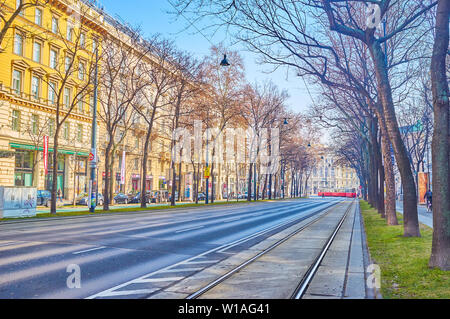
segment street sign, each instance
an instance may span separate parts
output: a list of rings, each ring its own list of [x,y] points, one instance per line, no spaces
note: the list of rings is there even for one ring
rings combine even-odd
[[[210,177],[210,167],[206,167],[205,169],[204,176],[205,179],[209,179]]]
[[[92,161],[96,158],[95,157],[93,153],[90,153],[89,156],[89,161],[93,162]]]

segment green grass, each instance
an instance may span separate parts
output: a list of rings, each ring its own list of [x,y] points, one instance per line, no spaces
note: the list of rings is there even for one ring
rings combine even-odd
[[[8,218],[0,219],[0,221],[19,220],[27,219],[50,218],[59,217],[82,216],[94,216],[110,214],[119,213],[147,212],[160,211],[175,210],[185,208],[205,207],[209,206],[230,205],[240,205],[244,204],[255,203],[255,201],[250,202],[243,200],[238,202],[234,200],[230,200],[229,202],[216,202],[206,205],[202,203],[197,204],[193,203],[185,204],[178,204],[175,206],[166,205],[168,206],[151,206],[144,209],[140,207],[125,208],[117,209],[112,209],[108,211],[100,210],[96,210],[95,213],[90,213],[87,208],[86,211],[66,212],[60,212],[55,214],[45,213],[39,214],[35,217],[21,218]],[[275,199],[269,200],[259,200],[256,202],[265,202],[279,200],[283,199]],[[287,201],[291,198],[286,198]]]
[[[409,238],[403,237],[403,219],[401,214],[398,215],[400,226],[387,226],[385,221],[366,201],[361,201],[361,209],[364,220],[370,254],[375,263],[379,265],[382,273],[381,282],[381,293],[385,299],[450,299],[450,273],[436,269],[429,269],[428,263],[431,253],[433,229],[421,224],[420,229],[422,237],[418,238]]]

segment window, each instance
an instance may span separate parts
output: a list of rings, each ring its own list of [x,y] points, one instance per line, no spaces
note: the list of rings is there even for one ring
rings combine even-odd
[[[11,127],[13,131],[20,131],[20,111],[16,110],[13,110],[12,113],[12,127]]]
[[[38,77],[34,76],[32,76],[31,87],[31,94],[34,99],[39,100],[40,94],[40,80]]]
[[[50,49],[50,62],[49,64],[51,68],[56,69],[57,67],[58,56],[58,52],[54,49]]]
[[[54,105],[56,102],[56,83],[54,82],[49,82],[48,87],[48,100],[50,104]]]
[[[42,26],[42,10],[38,8],[36,8],[35,11],[35,24],[40,25],[38,26]]]
[[[78,102],[78,109],[79,113],[84,113],[84,103],[83,99],[80,98]]]
[[[81,143],[83,142],[83,126],[82,124],[78,124],[77,127],[77,141]]]
[[[71,67],[72,59],[68,56],[66,56],[65,59],[65,72],[68,72],[69,71]]]
[[[16,0],[16,9],[17,9],[19,8],[21,4],[21,0]],[[19,14],[20,16],[24,16],[24,12],[23,9],[22,9]]]
[[[73,28],[72,24],[68,22],[67,24],[67,28],[66,37],[67,40],[72,42],[73,40]]]
[[[69,135],[70,131],[69,133],[70,124],[67,122],[65,122],[63,128],[63,137],[66,141],[67,140],[69,139]]]
[[[94,105],[94,99],[92,95],[91,94],[89,101],[89,113],[93,115]]]
[[[85,78],[85,64],[83,62],[79,62],[78,78],[83,81]]]
[[[24,39],[22,34],[18,33],[16,33],[14,39],[14,53],[18,55],[23,55],[23,47]]]
[[[69,88],[64,88],[64,105],[67,109],[70,108],[71,102],[71,89]]]
[[[79,43],[81,48],[85,49],[86,43],[86,35],[85,33],[81,33],[80,35],[80,39],[79,42],[81,43]]]
[[[54,136],[55,126],[55,119],[51,118],[50,117],[48,124],[48,133],[50,137],[53,137]]]
[[[39,120],[39,116],[36,114],[32,114],[31,119],[31,130],[32,134],[38,134]]]
[[[29,151],[17,150],[15,156],[15,175],[14,173],[15,181],[15,186],[24,186],[28,187],[32,186],[33,180],[33,172],[34,156],[33,152]]]
[[[20,95],[22,91],[22,72],[17,70],[14,70],[13,72],[12,87],[14,91],[17,95]]]
[[[139,169],[139,158],[135,158],[134,161],[134,168],[135,170]]]
[[[40,63],[41,63],[41,50],[42,46],[41,43],[37,42],[34,42],[33,47],[33,61]]]
[[[56,17],[52,17],[52,31],[55,35],[56,34],[58,33],[58,26],[59,22],[57,18]]]
[[[97,49],[97,41],[96,39],[92,39],[92,52],[95,53]]]

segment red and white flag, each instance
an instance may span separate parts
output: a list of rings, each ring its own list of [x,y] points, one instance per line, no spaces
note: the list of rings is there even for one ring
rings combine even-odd
[[[123,151],[122,158],[121,173],[120,184],[123,185],[125,184],[125,169],[126,163],[125,161],[126,153],[127,152]]]
[[[43,158],[45,174],[46,176],[48,173],[48,163],[49,145],[49,136],[44,136],[43,139]]]

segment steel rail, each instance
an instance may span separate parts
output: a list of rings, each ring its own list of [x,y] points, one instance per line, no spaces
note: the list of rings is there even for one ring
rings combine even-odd
[[[199,297],[218,285],[257,259],[271,251],[285,242],[321,219],[329,214],[337,206],[343,204],[340,202],[335,205],[324,209],[316,213],[319,214],[325,210],[326,212],[318,217],[297,229],[283,238],[279,240],[270,246],[251,258],[243,262],[238,266],[229,271],[215,280],[211,282],[202,288],[191,294],[184,299],[195,299]],[[347,211],[345,215],[349,212]]]
[[[339,222],[331,236],[329,238],[327,242],[322,249],[320,254],[319,254],[306,273],[297,287],[291,298],[292,299],[301,299],[307,290],[324,258],[334,240],[342,226],[349,213],[354,205],[354,200],[349,206],[344,215]]]

